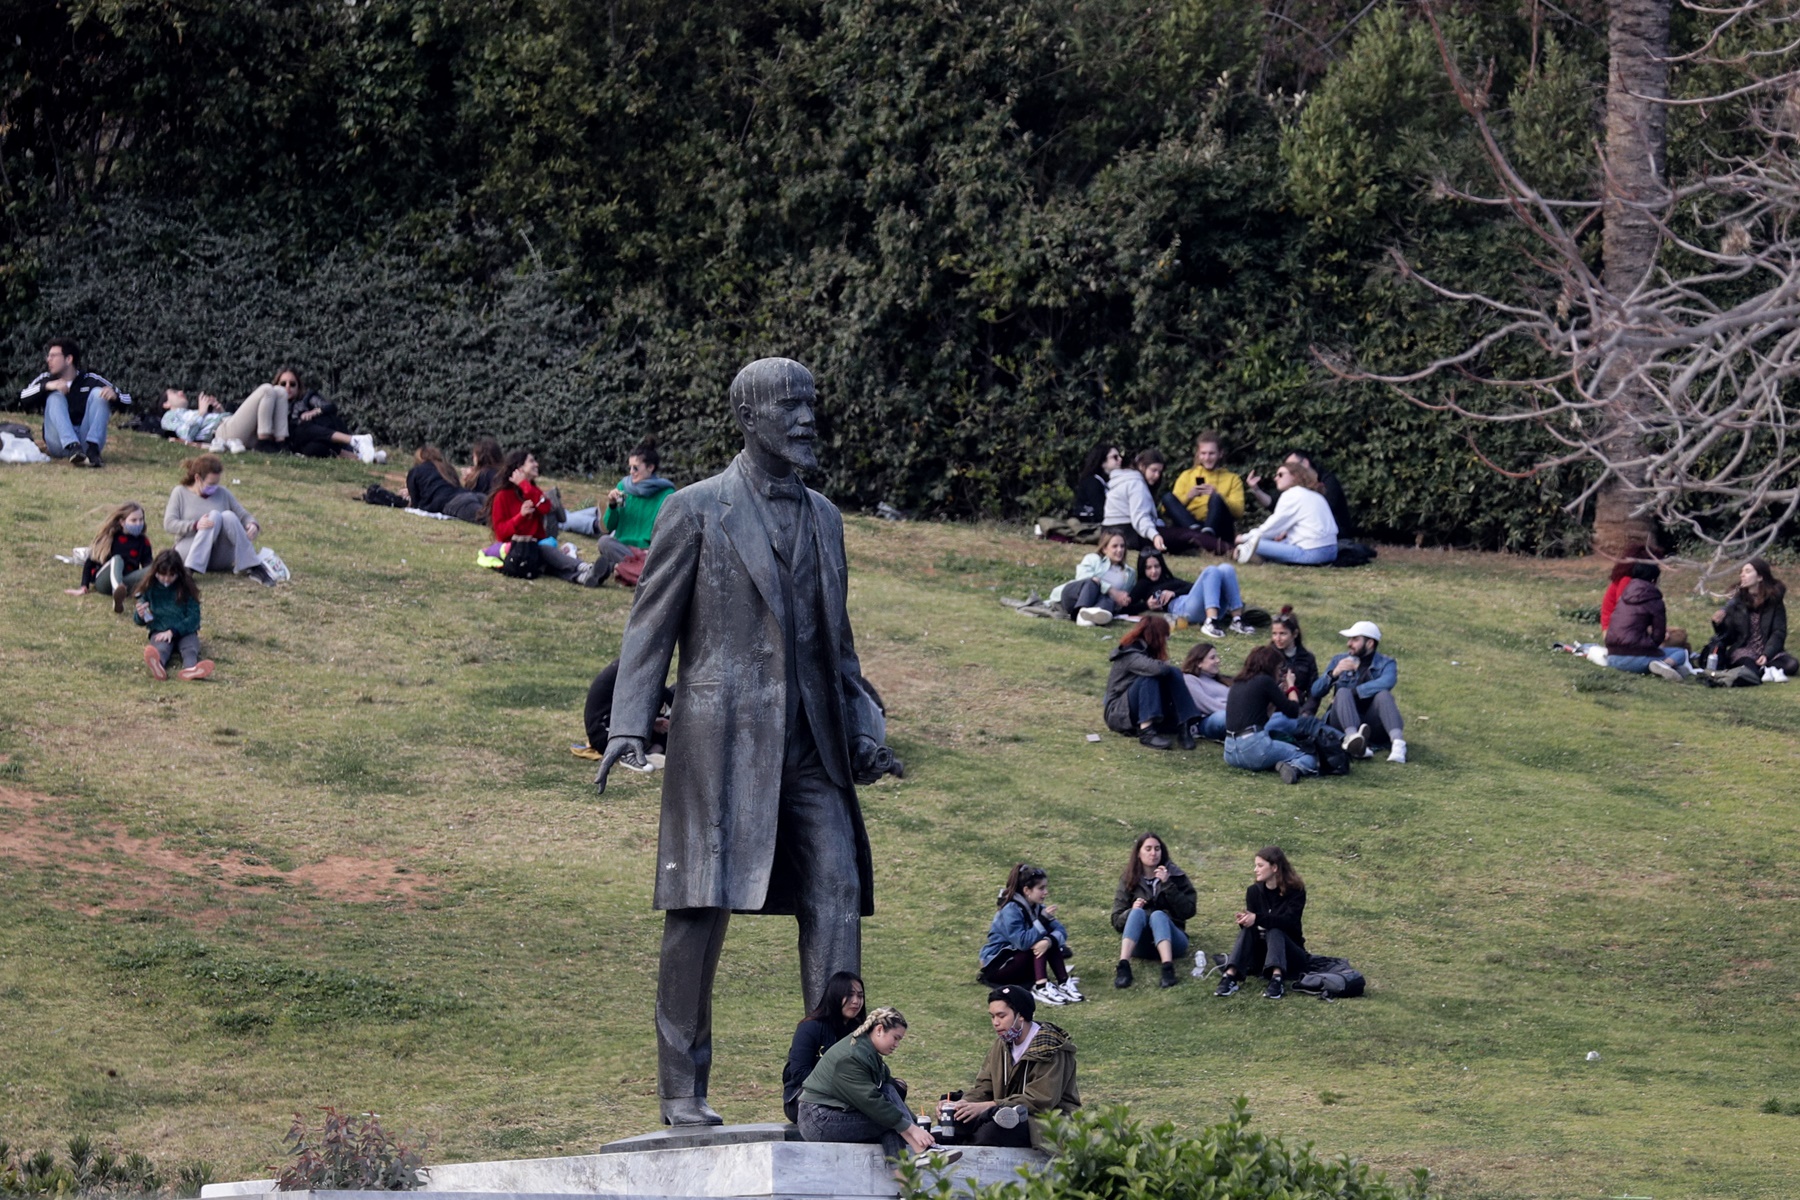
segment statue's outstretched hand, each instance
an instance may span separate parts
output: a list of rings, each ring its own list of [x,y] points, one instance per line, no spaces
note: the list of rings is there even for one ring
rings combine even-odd
[[[645,755],[645,742],[642,738],[631,736],[614,736],[609,739],[594,781],[598,793],[604,793],[608,776],[615,763],[621,763],[629,769],[646,772],[651,767]]]
[[[853,774],[854,782],[859,785],[869,785],[880,779],[883,775],[892,774],[897,778],[904,778],[904,764],[886,747],[867,736],[858,736],[855,741]]]

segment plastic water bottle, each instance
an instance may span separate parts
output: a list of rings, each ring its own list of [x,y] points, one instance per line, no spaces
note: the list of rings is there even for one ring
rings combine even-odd
[[[1708,671],[1715,671],[1718,667],[1718,656],[1716,650],[1707,655],[1706,666]]]

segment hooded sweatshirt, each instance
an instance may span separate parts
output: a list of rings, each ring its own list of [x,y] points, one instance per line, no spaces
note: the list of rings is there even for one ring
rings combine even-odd
[[[1137,644],[1116,646],[1109,657],[1111,663],[1104,701],[1104,718],[1108,728],[1118,733],[1136,735],[1137,729],[1130,712],[1130,690],[1140,678],[1157,676],[1171,667],[1167,662],[1152,657]]]

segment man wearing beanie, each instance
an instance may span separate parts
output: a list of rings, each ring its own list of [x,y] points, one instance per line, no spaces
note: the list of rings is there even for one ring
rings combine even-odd
[[[1054,1110],[1069,1115],[1082,1106],[1076,1080],[1075,1048],[1067,1033],[1052,1023],[1035,1021],[1036,1000],[1028,989],[1011,983],[989,992],[988,1010],[996,1038],[972,1086],[954,1109],[958,1141],[987,1146],[1043,1146],[1041,1124],[1036,1118]]]

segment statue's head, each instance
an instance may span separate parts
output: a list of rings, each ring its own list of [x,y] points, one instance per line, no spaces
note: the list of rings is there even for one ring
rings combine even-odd
[[[814,446],[816,435],[813,410],[816,394],[813,376],[802,364],[787,358],[763,358],[743,367],[730,386],[729,399],[734,414],[745,435],[746,447],[771,466],[780,461],[801,472],[815,469],[818,464]]]

